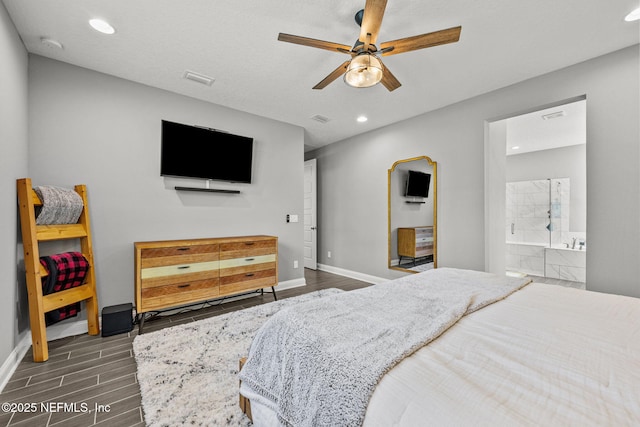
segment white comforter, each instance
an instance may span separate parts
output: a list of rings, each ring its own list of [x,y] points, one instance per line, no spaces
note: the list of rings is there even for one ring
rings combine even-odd
[[[245,364],[239,376],[242,383],[241,392],[254,403],[262,403],[276,411],[282,425],[299,427],[331,426],[355,426],[363,424],[369,399],[383,375],[405,358],[436,338],[462,317],[508,296],[531,281],[527,278],[513,278],[475,271],[446,268],[441,268],[349,292],[336,294],[284,309],[269,318],[255,335]]]
[[[607,426],[640,426],[640,300],[543,284],[531,284],[506,299],[467,316],[461,320],[440,337],[398,365],[382,379],[371,398],[364,425],[368,427],[379,426],[478,426],[482,425]]]
[[[438,338],[400,363],[384,376],[372,395],[364,423],[364,427],[424,426],[640,426],[640,300],[631,298],[534,283],[498,302],[463,318]],[[274,413],[264,406],[251,404],[256,427],[278,425]]]

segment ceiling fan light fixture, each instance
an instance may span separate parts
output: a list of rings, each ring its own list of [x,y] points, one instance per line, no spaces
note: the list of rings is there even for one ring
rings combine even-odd
[[[363,52],[354,57],[349,64],[344,75],[344,81],[347,85],[358,88],[365,88],[373,86],[381,81],[383,74],[383,67],[381,61],[374,55],[368,52]]]

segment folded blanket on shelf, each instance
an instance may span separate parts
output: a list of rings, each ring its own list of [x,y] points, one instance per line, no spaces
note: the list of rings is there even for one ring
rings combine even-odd
[[[76,224],[82,212],[83,206],[83,200],[77,192],[71,189],[49,186],[36,186],[34,190],[43,203],[41,209],[37,213],[36,224],[41,225],[64,224]]]
[[[281,310],[269,319],[257,333],[252,343],[247,361],[239,375],[242,382],[241,393],[252,401],[256,401],[275,411],[281,424],[285,426],[354,426],[362,424],[369,399],[375,387],[384,374],[403,359],[436,338],[463,316],[506,297],[527,284],[529,279],[516,279],[479,272],[444,268],[440,268],[374,286],[330,296]]]
[[[68,252],[54,255],[41,257],[39,262],[47,269],[48,274],[42,281],[43,291],[43,295],[47,295],[53,293],[82,285],[86,277],[89,267],[89,263],[82,253],[76,252]],[[80,311],[80,302],[46,313],[45,317],[47,325],[52,324],[67,318],[76,316]]]

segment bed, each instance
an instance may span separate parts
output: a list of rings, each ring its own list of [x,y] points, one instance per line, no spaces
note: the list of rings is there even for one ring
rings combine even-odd
[[[508,289],[492,301],[477,302],[477,295],[473,296],[468,310],[440,331],[424,345],[404,351],[400,360],[387,367],[372,390],[364,392],[365,409],[361,416],[332,419],[331,425],[394,426],[449,425],[557,425],[640,426],[640,299],[536,283],[519,282],[483,273],[451,269],[438,269],[394,281],[394,288],[422,284],[439,292],[447,288],[432,285],[452,274],[467,281],[473,287],[481,277],[479,288],[495,281]],[[361,392],[352,379],[342,384],[328,382],[329,391],[341,396],[321,409],[326,394],[302,392],[285,380],[279,390],[265,393],[260,384],[262,372],[268,373],[266,382],[282,377],[293,366],[293,383],[310,376],[312,384],[322,383],[316,370],[325,375],[344,360],[355,365],[372,357],[361,345],[353,352],[339,348],[340,363],[331,362],[317,370],[318,359],[305,360],[306,345],[292,336],[298,332],[281,332],[280,338],[260,341],[258,332],[241,375],[241,394],[250,401],[255,426],[300,425],[328,425],[325,419],[315,411],[351,412],[351,397]],[[289,401],[299,401],[305,413],[291,416],[286,407]],[[328,348],[326,327],[319,326],[318,339]],[[303,347],[302,356],[291,351],[293,347]],[[287,310],[302,310],[304,319],[308,314],[302,306]],[[336,315],[325,310],[326,322]],[[273,328],[269,320],[260,330]],[[335,297],[344,298],[353,291]]]

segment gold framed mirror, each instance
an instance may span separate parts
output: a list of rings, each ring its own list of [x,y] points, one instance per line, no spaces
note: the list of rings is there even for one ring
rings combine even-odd
[[[426,156],[420,156],[396,161],[388,171],[388,268],[413,273],[424,271],[437,267],[437,163]]]

